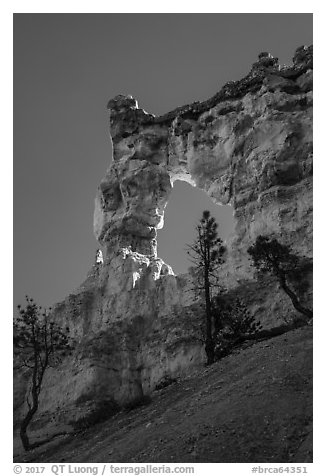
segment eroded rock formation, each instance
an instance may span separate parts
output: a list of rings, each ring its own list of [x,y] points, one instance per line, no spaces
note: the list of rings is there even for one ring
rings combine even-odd
[[[245,296],[249,306],[266,327],[271,326],[292,312],[291,304],[270,279],[255,283],[248,262],[246,250],[258,234],[271,234],[281,239],[309,262],[312,250],[312,47],[302,47],[296,51],[292,66],[283,67],[269,53],[262,53],[248,75],[240,81],[227,83],[212,99],[179,108],[163,116],[157,117],[142,110],[132,96],[117,96],[108,103],[113,151],[113,162],[98,188],[94,217],[94,231],[103,251],[103,263],[97,262],[80,288],[55,307],[54,314],[57,321],[68,326],[79,344],[73,358],[64,362],[60,370],[48,372],[42,398],[41,416],[55,413],[55,421],[77,421],[101,401],[113,401],[124,404],[151,392],[164,377],[177,375],[204,359],[203,344],[198,338],[201,304],[192,291],[191,276],[175,276],[172,267],[157,256],[157,230],[163,226],[165,208],[175,180],[183,180],[206,191],[214,202],[233,206],[236,223],[234,237],[228,245],[228,258],[222,274],[223,280],[233,294]],[[307,300],[311,294],[311,285],[305,295]]]

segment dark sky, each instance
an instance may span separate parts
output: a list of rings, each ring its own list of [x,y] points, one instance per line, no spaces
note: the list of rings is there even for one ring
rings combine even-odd
[[[108,131],[107,101],[117,94],[132,94],[146,111],[159,115],[181,105],[213,96],[227,81],[239,79],[247,73],[261,51],[269,51],[283,63],[289,63],[297,46],[312,43],[312,14],[219,14],[14,14],[14,304],[22,303],[26,293],[35,298],[40,305],[48,306],[62,299],[81,283],[93,262],[97,244],[92,231],[94,200],[96,189],[111,160],[111,147]],[[220,224],[220,234],[226,239],[232,228],[232,209],[215,207],[203,192],[177,181],[166,211],[165,227],[159,234],[159,255],[180,272],[186,271],[188,265],[184,246],[193,240],[193,229],[203,210],[210,208]]]

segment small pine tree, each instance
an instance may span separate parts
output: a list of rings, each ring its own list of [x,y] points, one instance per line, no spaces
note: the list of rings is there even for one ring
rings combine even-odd
[[[216,354],[220,357],[228,353],[236,343],[247,337],[256,335],[262,328],[261,323],[254,318],[243,301],[239,297],[232,301],[226,299],[223,294],[214,298],[214,317],[217,321],[215,327],[216,331],[214,337]]]
[[[281,287],[290,298],[295,309],[309,319],[313,317],[313,313],[312,310],[305,308],[300,302],[294,291],[289,287],[288,280],[290,275],[295,273],[298,267],[299,259],[296,255],[292,253],[289,247],[278,242],[277,239],[261,235],[257,237],[255,244],[249,247],[248,252],[252,260],[254,267],[260,272],[272,275],[276,277]]]
[[[217,230],[218,225],[213,217],[211,216],[209,211],[204,211],[201,219],[199,223],[196,227],[196,238],[193,244],[187,246],[189,256],[195,267],[197,278],[196,289],[204,292],[205,300],[205,317],[206,323],[205,350],[207,358],[207,365],[214,363],[214,342],[212,334],[212,291],[214,287],[218,286],[218,270],[220,266],[224,261],[224,257],[226,249],[221,239],[218,235]]]
[[[39,406],[39,398],[42,386],[43,379],[47,368],[56,365],[69,350],[70,347],[68,335],[70,329],[66,328],[65,332],[51,320],[49,311],[43,309],[36,304],[33,299],[26,296],[26,304],[25,309],[18,305],[19,314],[14,321],[14,353],[16,364],[16,368],[24,368],[29,370],[31,374],[30,379],[30,385],[26,396],[27,412],[21,423],[20,430],[20,435],[23,446],[25,450],[30,450],[37,445],[31,445],[27,433],[27,429]]]
[[[240,298],[237,298],[231,302],[225,302],[221,307],[221,303],[216,313],[219,319],[222,323],[222,326],[224,333],[235,339],[239,337],[255,334],[262,329],[260,322],[255,319],[249,311],[246,305]]]

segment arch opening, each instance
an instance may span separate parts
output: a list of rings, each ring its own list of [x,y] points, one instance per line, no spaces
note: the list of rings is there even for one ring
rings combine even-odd
[[[164,225],[162,229],[158,230],[157,242],[158,250],[158,256],[171,266],[176,274],[181,274],[186,273],[191,265],[186,249],[186,244],[192,244],[195,239],[195,227],[201,218],[203,210],[209,210],[218,224],[218,231],[219,235],[227,245],[230,243],[235,227],[235,220],[233,214],[233,207],[230,205],[216,205],[204,191],[185,182],[177,179],[174,183],[172,191],[164,213]]]

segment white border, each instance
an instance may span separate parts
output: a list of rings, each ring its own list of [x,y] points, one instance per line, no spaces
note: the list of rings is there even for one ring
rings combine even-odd
[[[324,294],[325,268],[324,260],[325,250],[324,242],[325,238],[325,193],[323,193],[326,178],[325,169],[324,120],[326,109],[324,102],[325,90],[322,67],[325,62],[325,55],[322,48],[325,25],[324,9],[321,2],[291,1],[255,2],[251,1],[213,2],[202,1],[198,2],[158,2],[130,1],[120,2],[116,6],[112,2],[95,0],[91,2],[79,1],[24,1],[2,2],[1,9],[1,89],[2,98],[1,105],[1,135],[5,145],[2,149],[1,167],[2,171],[1,201],[2,207],[1,247],[3,259],[1,273],[2,307],[2,326],[1,361],[3,366],[2,373],[2,396],[6,400],[2,404],[2,417],[6,416],[3,432],[2,449],[5,456],[1,459],[9,471],[4,470],[2,474],[12,474],[12,446],[11,431],[12,419],[11,415],[12,401],[11,339],[12,331],[12,241],[13,214],[12,199],[12,144],[13,140],[12,117],[13,78],[12,73],[12,13],[176,13],[314,13],[314,35],[315,81],[315,96],[318,100],[316,103],[314,125],[315,132],[314,143],[317,171],[315,175],[314,196],[315,206],[314,243],[316,256],[314,293],[315,297],[315,319],[317,328],[314,344],[314,410],[315,416],[314,445],[314,464],[301,464],[309,467],[309,474],[325,475],[324,451],[325,396],[324,391],[325,372],[324,367],[325,357],[324,350],[326,337],[324,307],[320,305]],[[218,471],[215,465],[210,464],[200,465],[196,464],[196,474],[250,474],[250,468],[254,464],[218,464]],[[266,463],[261,465],[265,467],[272,466]]]

